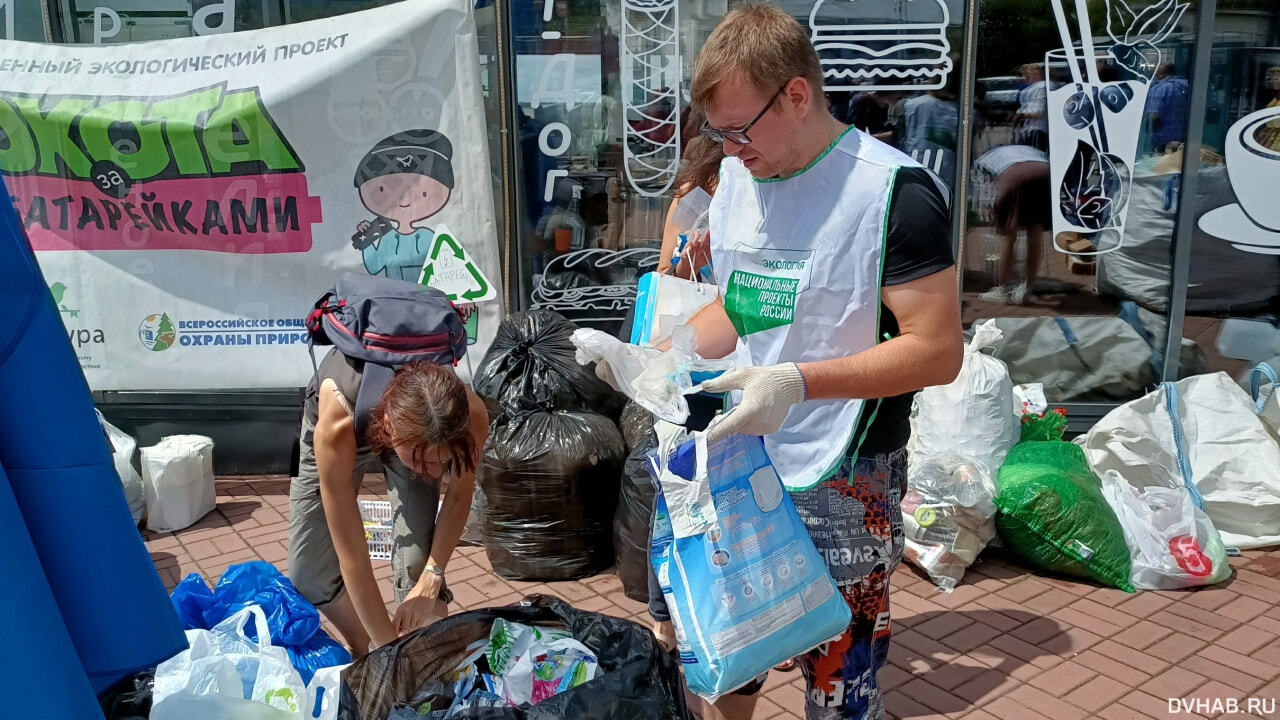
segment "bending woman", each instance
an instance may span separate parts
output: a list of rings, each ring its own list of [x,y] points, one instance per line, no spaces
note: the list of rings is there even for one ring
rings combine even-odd
[[[346,357],[334,347],[324,358],[305,395],[299,472],[290,489],[289,571],[294,585],[335,625],[355,657],[446,615],[451,596],[445,584],[445,571],[469,515],[476,468],[487,436],[488,418],[483,402],[448,367],[427,363],[410,364],[398,371],[369,418],[366,437],[357,437],[354,410],[365,363]],[[392,569],[397,611],[389,615],[370,560],[357,498],[365,473],[376,471],[381,460],[393,514]],[[439,504],[440,491],[447,486],[443,503]]]

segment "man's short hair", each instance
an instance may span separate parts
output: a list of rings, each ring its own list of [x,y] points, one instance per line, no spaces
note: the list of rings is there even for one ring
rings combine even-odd
[[[737,73],[764,93],[774,92],[792,78],[801,77],[809,82],[815,98],[822,97],[823,73],[818,55],[805,29],[792,17],[773,5],[762,3],[752,3],[734,8],[716,26],[700,51],[694,65],[691,88],[692,103],[704,112],[713,99],[720,84]]]

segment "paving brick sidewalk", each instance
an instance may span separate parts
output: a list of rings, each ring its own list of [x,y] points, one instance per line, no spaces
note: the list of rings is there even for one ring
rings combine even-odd
[[[889,665],[879,674],[891,718],[1038,720],[1252,717],[1280,720],[1280,706],[1269,714],[1249,715],[1244,712],[1251,697],[1280,705],[1280,550],[1247,552],[1231,561],[1236,575],[1223,585],[1195,591],[1126,593],[1086,583],[1041,576],[1001,553],[987,552],[953,594],[939,594],[921,573],[905,565],[893,576],[893,643]],[[230,563],[264,559],[287,573],[288,477],[219,477],[217,510],[192,527],[176,533],[144,534],[154,562],[168,589],[190,572],[200,572],[212,583]],[[648,623],[644,605],[624,597],[620,581],[610,573],[577,582],[531,583],[505,581],[493,573],[482,549],[462,548],[447,572],[458,610],[511,603],[532,592],[562,596],[577,607]],[[803,717],[803,684],[797,673],[773,673],[754,719]],[[1169,699],[1239,701],[1240,713],[1171,713]],[[374,564],[388,604],[391,600],[389,562]],[[361,497],[381,498],[384,488],[378,476],[369,476]]]

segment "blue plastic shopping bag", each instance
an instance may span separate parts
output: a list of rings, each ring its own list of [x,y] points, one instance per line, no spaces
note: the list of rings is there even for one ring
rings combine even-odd
[[[839,635],[847,628],[852,616],[769,460],[761,438],[737,434],[707,447],[705,435],[698,433],[672,451],[663,447],[652,456],[660,484],[650,557],[671,613],[687,684],[698,695],[712,700],[741,686],[782,661],[801,654]]]

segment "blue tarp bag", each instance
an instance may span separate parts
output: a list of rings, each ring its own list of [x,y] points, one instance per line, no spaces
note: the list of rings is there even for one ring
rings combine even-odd
[[[205,613],[213,602],[213,594],[199,573],[190,573],[175,587],[171,594],[170,599],[185,630],[210,628],[204,618]]]
[[[255,561],[230,566],[223,574],[213,591],[213,601],[205,612],[204,620],[210,629],[250,604],[256,604],[262,608],[267,617],[267,623],[274,644],[296,646],[305,644],[320,628],[319,612],[298,593],[288,578],[284,576],[273,566],[265,562]]]
[[[806,652],[844,632],[852,616],[768,458],[762,438],[737,434],[709,446],[702,432],[683,442],[682,433],[667,437],[650,459],[660,484],[650,557],[671,613],[688,688],[711,701],[742,686],[779,663]]]
[[[291,663],[301,676],[303,684],[309,684],[316,671],[324,668],[352,663],[352,657],[342,645],[334,640],[324,630],[319,630],[303,645],[286,647]]]
[[[272,644],[286,647],[292,665],[298,670],[304,683],[308,683],[317,669],[350,663],[351,657],[347,650],[321,629],[318,611],[300,595],[289,579],[268,563],[257,561],[229,566],[211,592],[198,573],[192,573],[176,586],[170,597],[185,629],[211,629],[246,606],[253,605],[260,606],[266,616]],[[245,629],[251,640],[257,641],[255,628],[250,624]]]

